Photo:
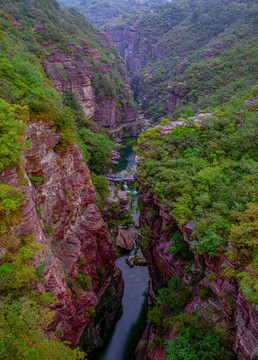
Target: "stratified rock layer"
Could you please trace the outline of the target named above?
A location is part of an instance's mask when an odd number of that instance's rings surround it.
[[[73,347],[77,345],[94,309],[108,287],[116,300],[113,305],[111,311],[103,313],[103,318],[110,327],[115,318],[120,306],[123,289],[123,283],[121,272],[115,265],[115,249],[112,243],[107,227],[103,221],[95,205],[96,195],[87,166],[82,161],[82,156],[77,145],[72,145],[68,151],[58,153],[55,149],[60,135],[53,131],[51,124],[40,121],[29,124],[27,131],[27,138],[32,142],[32,148],[24,156],[23,170],[25,178],[29,179],[26,185],[22,185],[16,167],[1,172],[0,178],[3,182],[19,188],[23,191],[26,199],[21,209],[23,220],[13,231],[17,237],[21,238],[31,235],[35,235],[36,241],[44,245],[43,253],[37,257],[35,266],[43,265],[44,269],[43,274],[45,280],[37,285],[41,293],[53,291],[57,303],[50,306],[54,313],[54,317],[48,328],[49,334],[53,333],[65,340],[70,342]],[[78,279],[79,273],[87,279],[89,283],[86,287],[82,285]],[[96,346],[101,343],[101,339],[94,339]],[[32,183],[35,178],[39,179],[34,186]],[[94,326],[102,327],[98,323]]]
[[[51,79],[56,90],[63,96],[65,91],[72,93],[77,101],[82,107],[86,117],[93,120],[98,124],[121,136],[135,136],[139,133],[140,129],[138,122],[138,114],[136,108],[129,103],[131,92],[124,65],[121,58],[121,66],[123,70],[123,74],[119,74],[120,80],[124,85],[118,96],[96,94],[96,90],[94,86],[94,77],[97,72],[91,64],[93,58],[95,62],[101,68],[100,72],[110,78],[112,70],[108,64],[103,64],[101,56],[97,49],[93,49],[81,41],[81,45],[69,44],[69,52],[61,51],[59,48],[51,49],[52,54],[44,60],[44,65],[47,76]],[[111,44],[108,39],[104,34],[100,33],[102,35],[101,41],[108,44],[111,49]]]
[[[129,250],[133,250],[134,240],[134,234],[120,227],[119,226],[118,235],[116,239],[116,245],[124,249]]]
[[[201,310],[208,306],[212,311],[212,321],[216,325],[225,327],[231,334],[232,346],[234,350],[238,355],[238,360],[254,360],[258,358],[258,309],[251,306],[245,299],[236,279],[223,276],[223,264],[233,269],[238,267],[238,263],[230,260],[227,256],[219,257],[210,257],[206,254],[200,255],[194,252],[192,260],[186,259],[177,253],[171,253],[169,249],[172,245],[171,236],[175,231],[179,231],[172,216],[169,213],[169,206],[160,204],[159,199],[151,194],[151,192],[145,192],[140,189],[141,197],[144,204],[144,210],[141,214],[140,221],[140,227],[150,227],[153,235],[154,241],[148,243],[148,249],[142,249],[144,254],[148,261],[149,269],[152,280],[150,283],[150,302],[155,306],[156,300],[156,293],[159,288],[166,286],[170,278],[174,276],[178,276],[188,285],[193,289],[193,300],[185,307],[185,312],[190,313],[197,305]],[[144,360],[165,360],[164,350],[156,346],[148,349]],[[194,223],[189,223],[181,229],[185,241],[189,244],[192,240],[191,236],[194,230]],[[154,342],[154,330],[149,323],[148,330],[148,339],[149,343]],[[207,298],[203,299],[199,297],[199,290],[204,287],[209,291]],[[172,328],[165,337],[170,338],[174,336]]]

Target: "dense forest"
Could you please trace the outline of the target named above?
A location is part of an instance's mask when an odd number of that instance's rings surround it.
[[[257,5],[253,0],[230,2],[224,0],[216,1],[184,1],[174,1],[154,8],[153,13],[147,14],[136,13],[118,18],[113,23],[106,25],[105,29],[111,37],[127,63],[132,79],[132,86],[137,100],[144,108],[148,115],[156,119],[169,114],[175,119],[187,110],[192,109],[194,113],[200,109],[211,109],[226,101],[240,88],[247,88],[254,83],[257,65],[256,61],[257,43]],[[138,62],[131,59],[131,55],[136,58]],[[126,40],[121,39],[126,36]]]
[[[96,350],[102,347],[120,315],[124,284],[121,272],[114,261],[122,254],[117,251],[116,236],[134,224],[131,213],[140,212],[139,226],[133,227],[131,238],[137,238],[133,256],[147,262],[150,276],[146,318],[139,318],[145,330],[133,360],[254,360],[258,358],[257,325],[258,319],[257,182],[257,3],[252,0],[179,0],[171,1],[59,0],[0,0],[0,359],[31,360],[94,358]],[[125,135],[132,134],[131,127],[138,123],[137,105],[143,116],[153,119],[134,142],[137,168],[132,184],[112,184],[103,177],[114,168],[113,159]]]
[[[125,0],[118,1],[114,0],[84,0],[80,1],[76,0],[59,0],[60,4],[66,7],[73,7],[84,14],[86,18],[94,23],[99,27],[115,19],[121,15],[125,15],[130,12],[140,11],[141,12],[150,12],[153,5],[158,4],[166,3],[167,0]]]
[[[92,79],[97,97],[105,95],[118,101],[131,101],[123,81],[126,72],[122,60],[110,43],[103,44],[98,37],[99,31],[79,13],[73,9],[66,11],[55,1],[0,1],[0,137],[0,250],[1,254],[0,275],[0,359],[85,359],[85,353],[68,348],[60,339],[61,335],[57,336],[49,332],[46,337],[46,330],[54,315],[53,307],[60,301],[53,294],[53,290],[41,292],[37,289],[45,285],[44,270],[52,260],[50,256],[35,265],[35,260],[42,257],[47,248],[41,238],[26,232],[36,232],[36,225],[17,236],[15,231],[25,220],[22,210],[29,200],[28,186],[35,186],[34,194],[47,176],[35,168],[36,174],[27,177],[23,155],[34,148],[27,129],[34,123],[46,124],[58,138],[54,151],[59,156],[58,165],[64,167],[65,159],[74,144],[79,144],[83,159],[91,171],[91,180],[87,180],[90,185],[93,180],[100,201],[108,192],[108,186],[102,175],[106,171],[112,166],[111,155],[115,145],[108,131],[104,129],[92,119],[88,119],[72,93],[64,90],[62,97],[55,89],[51,80],[47,78],[44,65],[57,48],[64,54],[73,55],[73,46],[82,46],[85,51],[79,55],[75,54],[75,74],[81,76],[76,61],[86,63],[92,73]],[[87,290],[91,288],[89,276],[82,272],[77,280],[78,289]],[[54,232],[54,226],[44,219],[38,232],[43,231],[49,238]],[[67,66],[60,66],[56,69],[57,77],[69,83]],[[9,183],[5,176],[8,169],[17,171],[17,183]],[[72,191],[79,191],[75,188],[66,191],[66,201],[73,197]],[[109,75],[105,75],[102,70],[104,64],[111,70]],[[37,208],[37,216],[40,220],[43,209]],[[89,313],[85,312],[85,318],[90,317]],[[82,264],[86,263],[82,258]]]

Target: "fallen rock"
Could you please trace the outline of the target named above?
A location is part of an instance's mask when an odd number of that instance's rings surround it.
[[[131,255],[126,258],[126,260],[127,264],[131,267],[134,267],[136,265],[143,266],[147,266],[147,262],[146,258],[142,255]]]
[[[15,23],[14,21],[12,25],[16,28],[20,30],[23,29],[23,25],[15,21]]]
[[[146,266],[148,266],[146,265],[148,264],[146,259],[143,255],[137,256],[139,255],[136,255],[137,265]]]
[[[115,150],[112,150],[112,153],[111,160],[113,164],[114,165],[118,165],[120,160],[121,156],[119,152]]]
[[[122,248],[127,250],[131,250],[133,249],[134,241],[134,234],[126,230],[119,228],[118,235],[116,239],[116,245]]]
[[[256,105],[258,101],[258,96],[255,97],[244,102],[243,106],[248,107],[252,107]]]
[[[127,192],[119,189],[114,188],[116,187],[109,186],[109,195],[105,198],[104,199],[104,204],[106,205],[110,205],[114,203],[116,203],[119,208],[121,208],[121,211],[125,211],[129,212],[130,210],[130,203],[131,199],[129,197]]]

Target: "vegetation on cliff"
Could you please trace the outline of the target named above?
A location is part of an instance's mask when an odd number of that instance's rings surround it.
[[[17,31],[12,30],[13,34],[19,35],[20,40],[25,44],[29,52],[36,54],[40,59],[47,58],[54,50],[58,46],[63,53],[73,53],[69,45],[78,45],[84,47],[84,54],[76,55],[79,60],[90,62],[90,66],[93,71],[93,82],[97,94],[117,99],[119,104],[122,101],[131,101],[130,96],[126,88],[126,72],[122,61],[113,45],[105,39],[99,31],[81,14],[74,9],[65,10],[54,0],[42,1],[23,1],[17,0],[12,2],[4,1],[0,1],[1,10],[9,14],[14,19],[20,23],[23,27],[16,26]],[[103,71],[103,65],[110,67],[110,73],[106,75]],[[69,76],[66,72],[65,66],[58,70],[66,77]]]
[[[141,191],[150,189],[153,195],[157,196],[162,204],[169,204],[170,212],[181,230],[189,222],[194,222],[193,240],[190,247],[199,254],[207,254],[211,256],[223,255],[223,253],[239,263],[238,271],[227,269],[225,264],[224,275],[238,278],[248,301],[257,305],[257,256],[256,187],[257,176],[256,169],[256,156],[257,152],[256,137],[257,133],[256,116],[256,106],[244,101],[255,96],[258,89],[254,88],[247,93],[233,97],[230,102],[215,110],[212,117],[204,120],[203,124],[194,122],[190,119],[186,120],[184,126],[178,126],[167,135],[161,135],[161,128],[154,128],[142,134],[139,140],[138,155],[141,159],[138,169],[138,181],[141,186]],[[229,242],[233,247],[233,251],[226,250]]]
[[[0,75],[1,86],[0,95],[7,103],[2,102],[1,113],[3,125],[2,130],[1,146],[4,164],[1,169],[6,168],[10,165],[16,165],[20,154],[25,147],[22,141],[22,135],[29,118],[42,118],[53,123],[56,129],[62,133],[57,149],[61,150],[66,148],[72,143],[76,141],[80,144],[82,152],[92,171],[99,175],[104,173],[112,164],[110,160],[111,152],[115,145],[109,140],[109,134],[93,122],[86,119],[81,108],[72,94],[65,90],[62,100],[46,77],[42,64],[42,59],[48,58],[53,46],[59,46],[65,53],[71,51],[67,46],[69,42],[74,43],[82,40],[101,54],[101,64],[107,64],[112,67],[111,77],[107,76],[105,82],[97,80],[101,73],[100,66],[97,61],[91,58],[91,65],[95,75],[95,80],[96,93],[105,91],[105,96],[110,96],[116,98],[124,104],[124,98],[128,97],[127,93],[123,92],[123,84],[120,78],[124,76],[124,71],[119,57],[114,56],[115,50],[108,45],[101,43],[97,37],[97,30],[78,13],[74,11],[65,11],[55,2],[42,3],[36,1],[28,4],[17,1],[9,5],[5,2],[1,3],[3,9],[22,23],[23,29],[12,26],[13,18],[3,13],[1,17],[1,49],[0,56],[1,60]],[[38,33],[33,26],[39,23],[46,29]],[[11,141],[16,137],[20,137],[15,142]],[[85,130],[88,134],[86,142],[85,135]],[[12,108],[9,104],[18,104]],[[96,145],[99,153],[95,153]],[[17,112],[21,113],[20,119]],[[16,119],[12,119],[16,113]],[[94,161],[90,158],[94,155]],[[8,123],[4,118],[8,118]]]
[[[239,89],[248,88],[255,80],[257,65],[256,59],[257,45],[256,39],[257,33],[257,4],[253,0],[237,1],[200,1],[185,0],[181,1],[174,1],[154,8],[153,14],[133,14],[118,18],[105,28],[117,44],[119,49],[128,63],[133,76],[132,83],[136,98],[143,106],[147,113],[157,119],[168,114],[176,118],[186,111],[192,108],[194,112],[208,108],[212,109],[226,101]],[[128,51],[131,57],[137,54],[135,62],[131,63],[131,59],[127,58]],[[120,34],[129,34],[126,40],[119,38]],[[139,66],[143,67],[138,72]]]
[[[50,292],[42,294],[36,291],[32,290],[32,285],[39,281],[43,281],[42,272],[45,267],[34,267],[35,257],[41,253],[43,249],[43,245],[39,243],[35,242],[35,238],[30,236],[24,239],[17,239],[18,243],[14,244],[5,244],[4,251],[9,246],[8,256],[6,256],[0,267],[0,333],[1,337],[0,346],[0,359],[24,359],[28,360],[35,359],[60,359],[74,360],[85,359],[85,354],[77,350],[72,350],[64,344],[57,338],[52,335],[46,336],[47,325],[51,322],[53,315],[47,306],[53,302],[52,293]]]
[[[148,314],[148,318],[155,327],[155,333],[154,338],[155,342],[162,346],[166,346],[166,360],[179,360],[183,359],[196,360],[218,360],[222,358],[229,360],[235,358],[234,354],[227,350],[227,338],[226,334],[223,330],[214,328],[212,322],[209,318],[208,309],[206,309],[206,320],[201,315],[198,308],[190,314],[183,313],[184,307],[188,304],[192,296],[191,290],[184,283],[179,277],[174,277],[169,281],[168,286],[158,291],[158,295],[157,299],[158,305],[153,308]],[[163,338],[167,331],[173,329],[174,339],[166,340]],[[154,344],[152,343],[148,345],[151,348]]]
[[[113,0],[85,0],[81,1],[67,0],[59,0],[60,4],[67,7],[71,6],[75,8],[84,14],[86,18],[94,23],[98,26],[101,26],[107,23],[121,15],[125,15],[130,12],[139,11],[150,11],[154,4],[158,4],[165,3],[167,0],[150,0],[146,1],[136,0],[119,0],[121,1]]]
[[[105,84],[96,84],[96,91],[105,91],[105,85],[113,91],[104,95],[123,101],[130,98],[123,82],[124,68],[119,57],[111,46],[103,44],[97,37],[98,31],[80,14],[74,10],[66,11],[54,1],[26,1],[0,1],[0,40],[0,193],[0,250],[1,254],[0,277],[0,359],[84,359],[86,355],[76,350],[72,350],[51,332],[45,333],[54,315],[49,309],[53,300],[52,293],[41,295],[33,290],[37,284],[43,282],[44,263],[35,264],[36,258],[41,254],[42,246],[35,237],[16,237],[11,229],[22,221],[21,207],[26,202],[25,187],[29,182],[23,171],[23,153],[33,145],[29,141],[25,141],[27,125],[33,121],[42,120],[48,123],[51,130],[59,135],[59,141],[55,148],[56,153],[65,154],[69,149],[71,144],[78,143],[91,171],[96,174],[93,177],[102,196],[107,190],[107,184],[100,175],[112,165],[110,158],[114,144],[110,139],[109,133],[90,120],[86,119],[82,109],[69,91],[60,96],[46,76],[43,65],[44,61],[56,47],[69,54],[68,43],[77,43],[82,42],[98,52],[101,64],[107,65],[114,69]],[[16,170],[20,189],[2,181],[4,174]],[[82,289],[90,289],[88,277],[83,274],[78,277]],[[92,57],[91,61],[92,71],[100,72],[100,65]],[[31,179],[36,187],[42,180],[41,176]],[[45,232],[52,234],[53,227],[47,227]]]

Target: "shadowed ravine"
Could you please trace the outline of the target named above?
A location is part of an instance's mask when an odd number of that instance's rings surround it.
[[[134,252],[124,251],[122,256],[116,261],[116,265],[121,269],[125,283],[125,289],[122,302],[123,312],[121,317],[116,324],[107,344],[101,353],[94,358],[97,360],[134,360],[134,350],[144,330],[145,321],[147,311],[146,296],[148,285],[149,273],[147,267],[137,266],[130,268],[125,262],[127,256]],[[122,159],[121,159],[118,170],[123,173],[126,169],[135,168],[134,155],[131,145],[122,150]],[[133,217],[136,225],[138,225],[138,214],[135,212]],[[128,189],[126,185],[124,189]]]

